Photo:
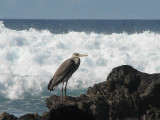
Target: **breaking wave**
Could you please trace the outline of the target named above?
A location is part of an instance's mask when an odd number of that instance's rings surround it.
[[[0,24],[0,88],[0,96],[7,99],[16,100],[24,99],[28,96],[34,97],[37,96],[45,96],[51,94],[47,89],[47,85],[49,81],[60,64],[66,59],[72,55],[72,53],[77,52],[89,55],[85,58],[81,58],[81,64],[78,70],[74,74],[68,83],[68,88],[70,92],[75,90],[80,92],[98,82],[105,81],[107,76],[112,69],[114,67],[125,64],[128,64],[141,71],[149,73],[160,72],[160,46],[160,34],[148,31],[145,31],[141,33],[128,34],[123,32],[119,34],[118,33],[106,34],[79,32],[70,31],[69,33],[59,34],[54,34],[47,30],[38,30],[31,28],[28,30],[23,30],[19,31],[6,28],[2,21]],[[57,95],[58,93],[58,89],[54,90]]]

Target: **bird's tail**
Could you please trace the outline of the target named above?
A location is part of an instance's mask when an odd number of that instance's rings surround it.
[[[56,88],[53,88],[52,83],[54,76],[50,81],[48,85],[48,90],[52,91],[53,90]]]

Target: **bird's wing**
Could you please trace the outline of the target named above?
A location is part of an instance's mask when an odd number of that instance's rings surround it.
[[[70,71],[74,66],[74,61],[71,59],[67,59],[67,60],[63,62],[57,70],[55,74],[54,73],[54,78],[57,82],[58,81],[64,78],[68,73],[69,71],[70,73]]]
[[[53,77],[50,81],[48,87],[49,90],[53,90],[53,87],[57,86],[58,84],[62,82],[63,78],[67,77],[66,76],[71,70],[74,66],[75,63],[74,62],[72,59],[68,59],[62,63],[55,73]]]

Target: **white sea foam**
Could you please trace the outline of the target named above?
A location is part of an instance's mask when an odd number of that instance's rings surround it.
[[[160,72],[160,54],[160,34],[147,31],[140,33],[129,34],[125,33],[117,34],[116,33],[110,34],[103,34],[79,32],[71,32],[64,34],[54,34],[46,30],[40,31],[33,29],[18,31],[7,28],[0,22],[0,86],[0,96],[11,99],[23,99],[27,97],[27,95],[35,96],[37,95],[42,96],[47,93],[48,95],[49,93],[47,90],[47,85],[57,68],[63,61],[71,56],[73,52],[77,52],[89,55],[87,56],[89,57],[81,58],[81,64],[79,68],[68,82],[68,89],[74,90],[77,89],[84,89],[98,82],[105,81],[107,76],[112,69],[114,67],[125,64],[131,65],[137,69],[144,72],[152,73],[156,72]]]

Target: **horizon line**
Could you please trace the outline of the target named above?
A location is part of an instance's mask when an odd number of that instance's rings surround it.
[[[71,19],[52,19],[48,18],[50,19],[46,18],[0,18],[0,20],[160,20],[160,19],[98,19],[100,18],[90,19],[81,18],[79,19],[75,18]]]

